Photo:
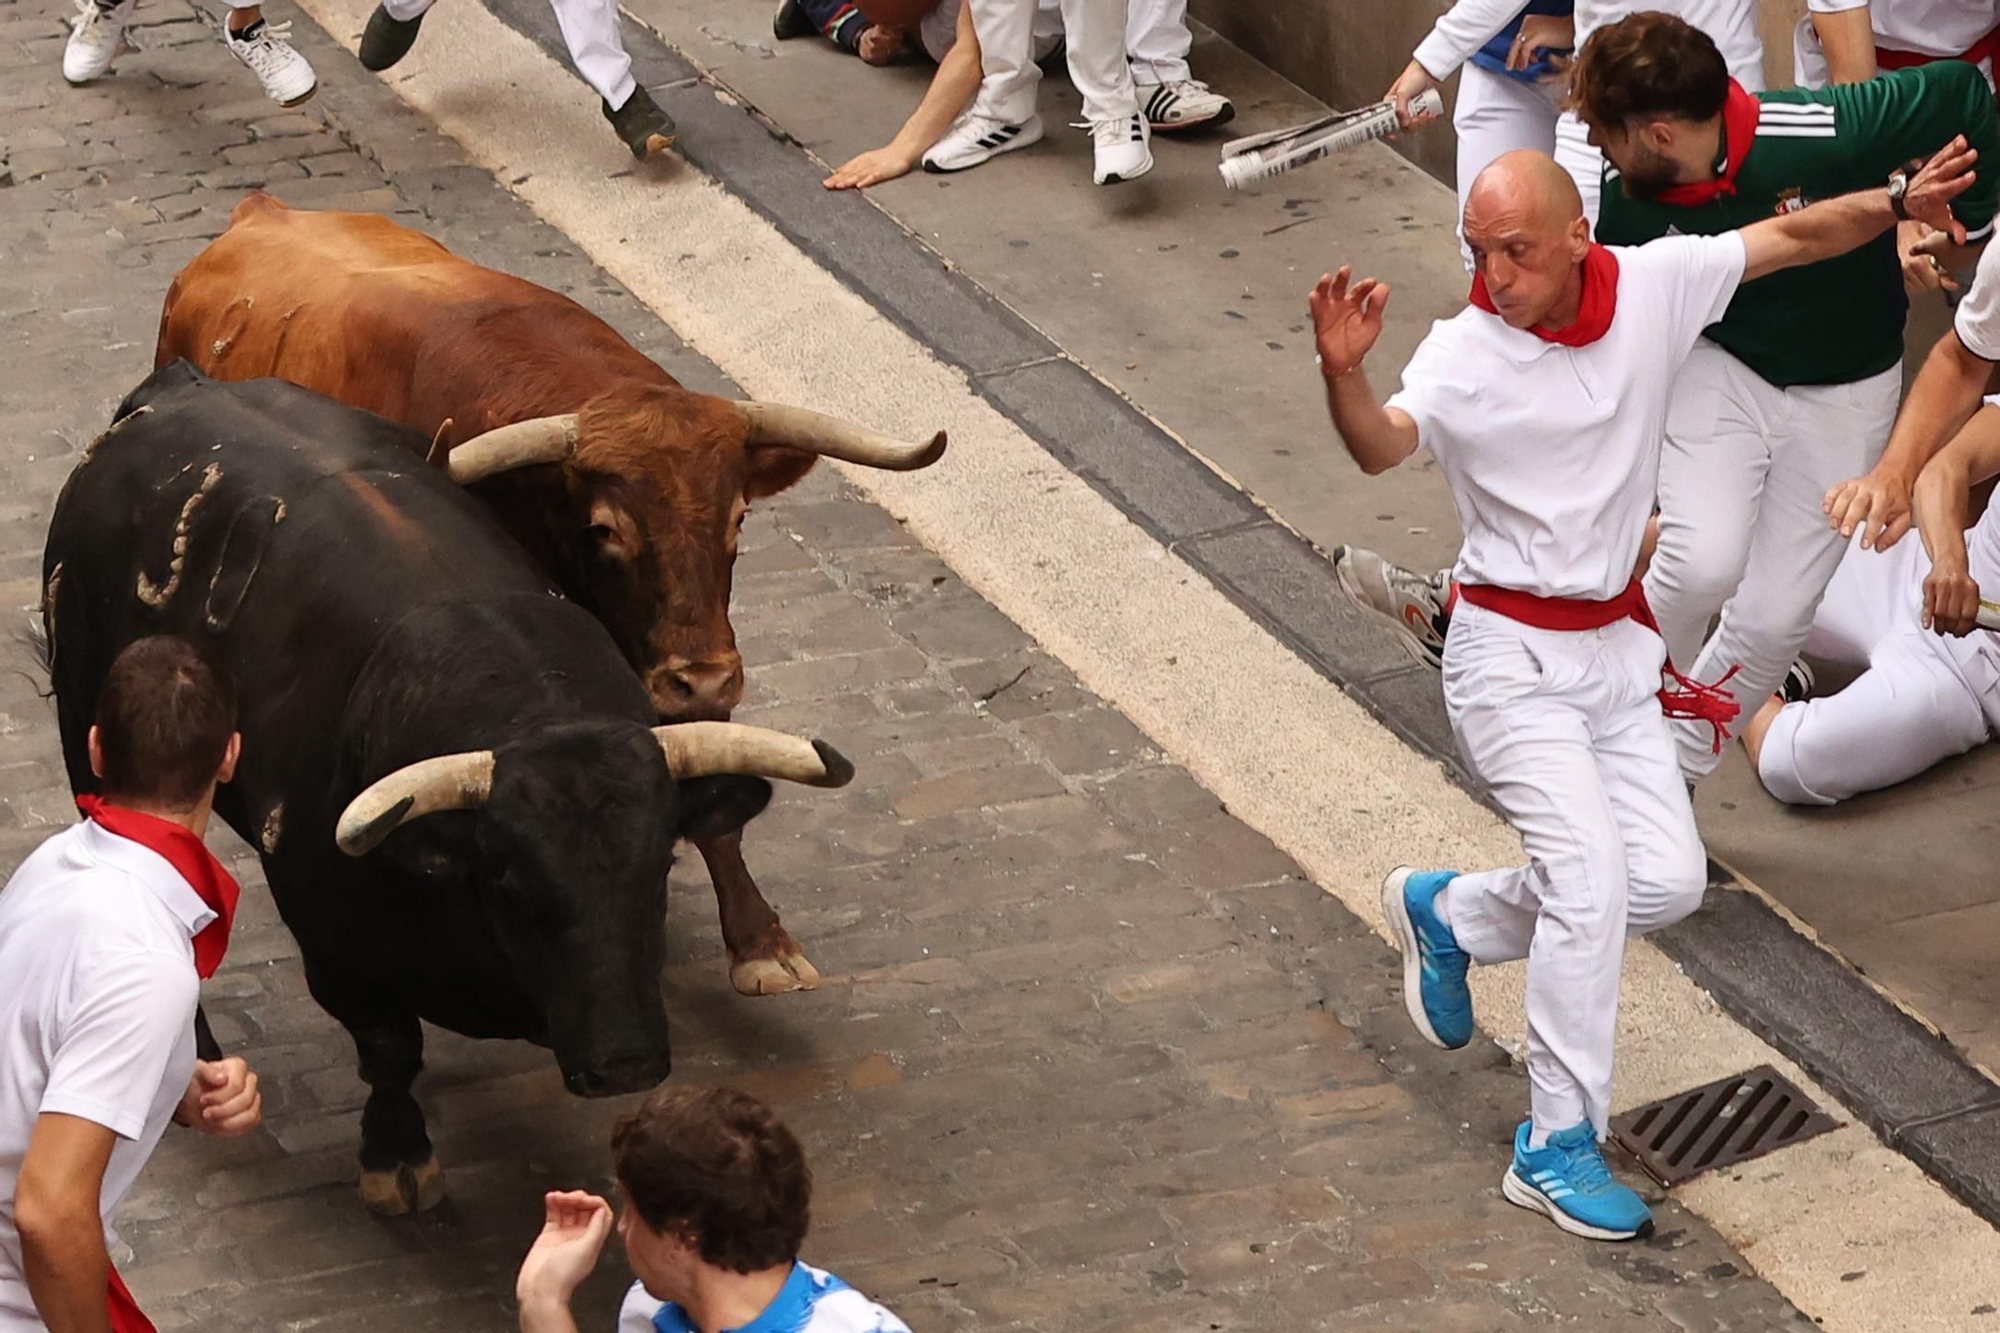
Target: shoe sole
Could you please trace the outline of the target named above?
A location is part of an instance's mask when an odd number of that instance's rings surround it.
[[[1643,1238],[1653,1234],[1654,1222],[1650,1218],[1635,1231],[1622,1231],[1596,1227],[1574,1218],[1534,1187],[1521,1179],[1510,1167],[1503,1177],[1502,1192],[1507,1201],[1521,1208],[1541,1213],[1563,1231],[1587,1239],[1610,1242],[1619,1242]]]
[[[1379,609],[1360,585],[1348,555],[1349,548],[1340,546],[1333,549],[1332,557],[1339,586],[1357,608],[1393,627],[1397,644],[1410,659],[1419,665],[1435,670],[1440,668],[1440,659],[1396,617]]]
[[[1390,872],[1384,881],[1381,892],[1383,910],[1401,951],[1403,967],[1403,994],[1407,1013],[1420,1035],[1432,1045],[1445,1050],[1461,1049],[1468,1042],[1455,1047],[1442,1040],[1433,1027],[1423,1007],[1421,993],[1421,957],[1414,924],[1409,915],[1404,895],[1407,880],[1415,871],[1414,867],[1400,866]]]
[[[1145,164],[1136,170],[1126,174],[1112,174],[1095,181],[1100,185],[1111,185],[1135,180],[1147,174],[1153,169],[1154,164],[1150,156]]]
[[[988,151],[985,157],[955,165],[945,165],[934,163],[927,156],[921,163],[923,170],[930,174],[952,174],[982,165],[1003,154],[1031,146],[1041,141],[1046,130],[1038,127],[1031,135],[1026,129],[1019,135]]]
[[[280,107],[291,108],[299,106],[311,100],[316,94],[318,90],[318,86],[316,82],[313,86],[300,95],[292,99],[279,102]]]
[[[1233,104],[1225,107],[1213,115],[1199,120],[1184,120],[1172,122],[1160,122],[1148,121],[1149,128],[1153,131],[1172,134],[1197,129],[1218,127],[1234,119],[1235,111]]]

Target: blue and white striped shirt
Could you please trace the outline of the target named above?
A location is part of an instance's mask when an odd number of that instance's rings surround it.
[[[756,1319],[728,1333],[912,1333],[903,1321],[832,1274],[798,1261],[780,1292]],[[635,1282],[625,1297],[618,1323],[618,1333],[701,1333],[678,1305],[653,1298],[640,1283]]]

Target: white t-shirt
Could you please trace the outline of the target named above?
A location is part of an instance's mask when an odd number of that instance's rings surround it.
[[[1993,0],[1871,0],[1808,0],[1808,9],[1814,13],[1834,13],[1867,7],[1877,46],[1932,56],[1955,56],[1965,52],[2000,25],[2000,5]]]
[[[2000,244],[1989,243],[1981,253],[1974,279],[1960,300],[1954,316],[1954,326],[1958,336],[1967,349],[1985,360],[2000,362]]]
[[[1592,32],[1638,12],[1657,11],[1675,15],[1712,38],[1723,56],[1730,74],[1751,91],[1764,88],[1763,51],[1757,24],[1757,0],[1576,0],[1574,11],[1575,39],[1579,52]]]
[[[1612,247],[1620,265],[1615,313],[1605,335],[1576,349],[1548,341],[1473,306],[1434,325],[1404,370],[1403,387],[1387,404],[1408,413],[1446,476],[1464,533],[1456,579],[1555,597],[1607,600],[1627,587],[1655,500],[1664,424],[1675,378],[1705,326],[1719,319],[1742,279],[1747,253],[1740,234],[1666,237],[1637,247]]]
[[[85,821],[50,838],[27,859],[0,892],[0,1082],[0,1333],[40,1333],[45,1328],[26,1285],[13,1203],[18,1173],[39,1114],[60,1112],[105,1126],[118,1135],[103,1178],[100,1205],[108,1246],[115,1242],[110,1221],[156,1145],[192,1077],[195,1058],[193,1024],[199,993],[191,940],[215,915],[161,855]]]
[[[872,1301],[832,1274],[795,1260],[793,1271],[778,1295],[757,1318],[730,1333],[911,1333],[907,1325],[891,1312]],[[636,1281],[626,1295],[618,1318],[617,1333],[699,1333],[678,1306],[658,1300]]]

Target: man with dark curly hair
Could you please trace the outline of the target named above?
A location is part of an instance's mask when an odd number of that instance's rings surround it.
[[[622,1204],[616,1223],[636,1280],[623,1301],[618,1333],[713,1333],[784,1330],[788,1333],[910,1333],[901,1319],[830,1274],[797,1259],[810,1221],[811,1174],[799,1142],[765,1104],[736,1090],[680,1088],[659,1089],[615,1127],[611,1145]],[[522,1333],[576,1333],[569,1300],[594,1267],[614,1220],[608,1201],[583,1191],[563,1191],[545,1195],[546,1223],[519,1270],[516,1289]]]

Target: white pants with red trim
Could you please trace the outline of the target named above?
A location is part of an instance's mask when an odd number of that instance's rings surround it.
[[[1850,547],[1821,601],[1805,650],[1818,658],[1867,668],[1839,693],[1784,706],[1767,732],[1759,756],[1759,776],[1772,795],[1791,804],[1830,805],[1863,792],[1891,786],[1988,741],[2000,712],[2000,634],[1978,630],[1963,638],[1934,635],[1919,624],[1923,581],[1931,567],[1921,541],[1914,532],[1883,554]]]
[[[1657,694],[1664,652],[1659,637],[1630,619],[1581,633],[1537,630],[1461,600],[1456,607],[1443,661],[1445,702],[1461,754],[1522,839],[1527,865],[1458,876],[1445,891],[1445,909],[1460,946],[1481,965],[1527,959],[1526,1009],[1532,1117],[1537,1132],[1554,1133],[1588,1119],[1604,1133],[1611,1105],[1615,1029],[1625,937],[1670,925],[1698,907],[1706,884],[1706,858]]]
[[[1771,696],[1806,640],[1819,601],[1847,546],[1823,513],[1824,494],[1838,482],[1867,473],[1882,453],[1895,417],[1901,388],[1900,366],[1851,384],[1777,388],[1705,338],[1683,364],[1669,412],[1659,485],[1659,544],[1645,579],[1646,593],[1675,664],[1696,680],[1715,684],[1734,665],[1739,671],[1724,688],[1738,703],[1740,724]],[[1677,720],[1673,726],[1685,777],[1694,782],[1720,762],[1708,723]],[[1720,619],[1704,646],[1703,636],[1719,611]]]
[[[631,74],[631,61],[620,36],[618,0],[551,0],[554,13],[575,67],[589,85],[613,108],[621,107],[637,86]],[[403,22],[426,13],[434,0],[380,0],[389,16]]]
[[[1083,116],[1088,121],[1125,120],[1138,112],[1132,72],[1126,58],[1127,0],[1060,0],[1070,78],[1083,98]],[[1035,0],[969,0],[982,54],[982,82],[971,111],[1016,125],[1035,113],[1040,71],[1034,59]]]
[[[1555,153],[1560,87],[1557,83],[1531,84],[1498,74],[1469,61],[1462,65],[1453,122],[1456,135],[1456,175],[1460,224],[1458,231],[1461,255],[1469,272],[1472,266],[1470,252],[1463,239],[1462,218],[1466,195],[1480,172],[1502,154],[1521,149],[1535,149],[1547,154]]]

